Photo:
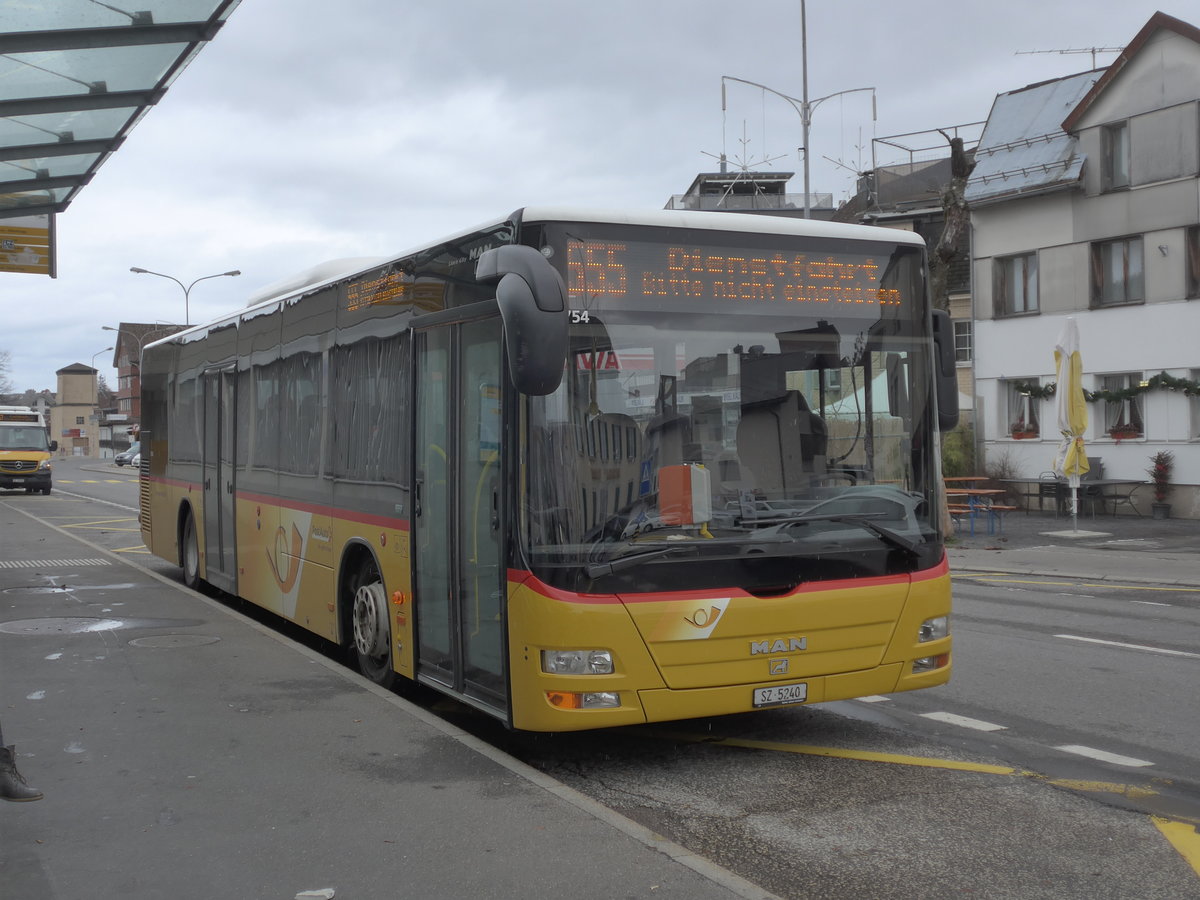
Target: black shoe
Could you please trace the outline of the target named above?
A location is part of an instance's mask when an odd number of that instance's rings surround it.
[[[44,797],[44,793],[28,786],[24,778],[16,768],[14,746],[0,747],[0,799],[17,802],[24,802],[40,800]]]

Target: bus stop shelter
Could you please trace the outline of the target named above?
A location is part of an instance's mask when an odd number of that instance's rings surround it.
[[[3,4],[3,31],[0,35],[0,271],[56,275],[55,216],[64,211],[110,155],[116,152],[142,117],[161,100],[172,83],[222,26],[241,0],[133,0],[129,3],[82,0],[75,3]]]

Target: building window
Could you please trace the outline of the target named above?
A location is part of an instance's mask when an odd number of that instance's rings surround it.
[[[1192,226],[1187,229],[1186,235],[1187,293],[1187,298],[1200,298],[1200,226]]]
[[[1124,121],[1105,126],[1102,130],[1103,182],[1102,190],[1107,191],[1130,187],[1130,156],[1128,123]]]
[[[75,421],[76,425],[85,425],[85,417],[81,416],[77,416]]]
[[[954,335],[955,357],[957,363],[970,363],[973,359],[973,322],[969,319],[953,319]]]
[[[1127,399],[1111,400],[1104,400],[1104,423],[1105,431],[1110,437],[1119,440],[1144,437],[1143,394],[1135,394]],[[1142,378],[1141,374],[1129,373],[1102,376],[1101,386],[1104,391],[1122,393],[1140,385]]]
[[[1144,302],[1143,242],[1141,236],[1093,244],[1091,248],[1093,307],[1140,302]]]
[[[1190,419],[1190,438],[1193,440],[1200,440],[1200,395],[1193,395],[1189,397]],[[1193,381],[1200,381],[1200,369],[1193,369],[1190,373],[1190,379]]]
[[[1008,316],[1037,312],[1039,308],[1038,295],[1037,260],[1036,252],[1012,257],[1003,258],[995,260],[995,289],[998,302],[998,316]]]
[[[1037,378],[1017,379],[1003,382],[1005,388],[1007,419],[1009,435],[1015,439],[1024,439],[1040,437],[1040,427],[1038,411],[1038,402],[1028,394],[1016,390],[1019,384],[1037,384]]]

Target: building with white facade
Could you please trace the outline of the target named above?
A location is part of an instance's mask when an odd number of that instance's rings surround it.
[[[1144,479],[1152,454],[1163,449],[1174,453],[1172,516],[1200,517],[1200,29],[1159,12],[1153,16],[1110,67],[1020,89],[997,97],[979,144],[967,195],[972,211],[972,278],[976,423],[989,464],[1005,454],[1023,477],[1050,470],[1059,441],[1048,387],[1055,382],[1053,349],[1067,317],[1075,317],[1080,335],[1085,389],[1099,396],[1089,403],[1088,456],[1102,460],[1104,477]],[[1152,496],[1148,487],[1135,494],[1138,512],[1147,513]]]

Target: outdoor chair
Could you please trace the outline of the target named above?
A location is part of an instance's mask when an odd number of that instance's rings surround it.
[[[1052,500],[1055,516],[1058,515],[1063,497],[1060,482],[1057,475],[1052,470],[1039,475],[1037,496],[1039,511],[1044,511],[1044,501],[1048,498]]]
[[[1112,504],[1112,515],[1116,517],[1119,506],[1126,505],[1138,518],[1142,516],[1133,499],[1134,494],[1140,485],[1136,483],[1113,485],[1101,495],[1103,502]]]

